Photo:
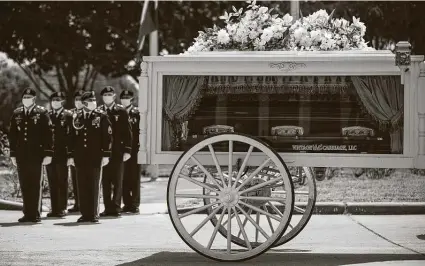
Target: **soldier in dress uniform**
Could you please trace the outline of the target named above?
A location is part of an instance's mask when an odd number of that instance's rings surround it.
[[[92,222],[97,223],[99,218],[99,201],[100,181],[104,165],[108,164],[111,155],[112,139],[112,131],[111,124],[105,112],[97,109],[95,94],[92,90],[83,94],[81,98],[84,106],[83,110],[77,111],[73,116],[73,126],[68,165],[75,165],[79,197],[80,211],[82,215],[77,222]]]
[[[139,111],[137,107],[133,106],[133,92],[129,90],[123,90],[120,96],[121,102],[124,107],[129,115],[129,121],[131,126],[132,132],[132,143],[131,158],[124,163],[123,190],[123,204],[124,202],[123,212],[139,213],[140,197],[140,191],[141,165],[137,161],[137,156],[139,148],[139,127],[140,115]]]
[[[55,92],[50,97],[52,110],[49,113],[53,126],[53,141],[54,151],[52,161],[53,162],[46,167],[50,191],[51,208],[51,212],[47,214],[47,217],[64,217],[66,214],[68,195],[68,175],[67,158],[70,132],[72,128],[72,113],[68,110],[64,109],[65,94],[61,92]]]
[[[21,222],[40,222],[41,213],[42,179],[42,167],[51,163],[53,154],[52,131],[52,126],[48,112],[44,107],[39,106],[35,104],[36,93],[34,89],[28,88],[23,91],[22,100],[23,106],[15,109],[11,118],[9,139],[10,141],[10,154],[12,162],[17,168],[23,200],[23,210],[24,216],[17,221]]]
[[[132,135],[129,120],[129,116],[123,106],[115,103],[116,94],[114,88],[110,86],[106,86],[101,92],[104,104],[98,108],[107,113],[112,125],[113,139],[111,161],[104,169],[102,178],[103,198],[105,209],[101,216],[112,216],[116,217],[120,216],[121,208],[122,189],[123,175],[124,161],[127,161],[131,156]]]
[[[72,183],[74,198],[74,205],[72,208],[68,209],[68,212],[79,212],[79,207],[78,190],[75,166],[70,165]],[[75,108],[71,109],[70,111],[74,114],[78,111],[83,109],[83,105],[81,100],[81,96],[84,94],[84,90],[79,90],[75,93],[74,98],[74,104]]]

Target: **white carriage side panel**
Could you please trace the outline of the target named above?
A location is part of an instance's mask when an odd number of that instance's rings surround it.
[[[417,133],[418,144],[417,153],[417,158],[415,164],[415,168],[425,169],[425,63],[421,62],[419,65],[419,75],[417,95],[418,96],[416,100],[417,106],[417,121],[418,119],[417,128],[418,128]]]
[[[174,164],[183,152],[161,151],[163,88],[163,75],[291,75],[367,75],[400,75],[400,69],[394,65],[394,56],[390,57],[385,53],[385,57],[368,56],[342,57],[324,56],[312,58],[308,56],[304,57],[294,56],[292,61],[278,56],[258,58],[252,56],[224,57],[215,56],[211,57],[188,58],[175,56],[167,57],[146,57],[147,61],[152,61],[154,70],[151,76],[158,84],[152,88],[151,100],[152,114],[152,135],[150,148],[152,153],[152,164]],[[415,97],[417,88],[414,84],[415,75],[408,76],[405,88],[405,113],[404,130],[404,145],[403,154],[321,154],[279,153],[289,165],[325,167],[372,167],[395,168],[409,168],[414,166],[413,159],[417,153],[415,151],[417,144],[415,136],[415,129],[416,119],[411,115],[416,104],[410,104]],[[260,163],[262,158],[257,158]],[[205,154],[205,160],[209,155]],[[200,156],[202,161],[204,156]]]

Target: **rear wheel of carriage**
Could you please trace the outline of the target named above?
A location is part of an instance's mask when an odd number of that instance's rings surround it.
[[[205,139],[183,153],[174,166],[168,183],[167,198],[169,215],[173,225],[182,240],[194,250],[204,256],[221,261],[239,261],[253,258],[265,252],[280,240],[288,226],[294,209],[294,189],[292,180],[288,174],[288,169],[277,153],[260,140],[240,134],[222,134]],[[263,168],[274,168],[278,174],[266,181],[255,177]],[[284,192],[276,196],[271,195],[271,186],[279,184]],[[243,169],[247,166],[256,166],[250,174],[242,176]],[[242,248],[233,242],[235,238],[241,239],[246,244]],[[192,172],[191,177],[188,175],[194,165],[199,169],[199,175]],[[242,167],[235,169],[236,162],[239,158],[243,159]],[[259,222],[257,213],[268,217]],[[278,212],[271,211],[278,206],[285,206]],[[225,226],[226,234],[216,234]],[[188,205],[197,205],[191,209],[181,210]],[[210,221],[218,217],[215,227]],[[204,199],[209,199],[209,204],[204,204]],[[258,189],[262,193],[255,193]]]
[[[297,236],[302,231],[309,221],[313,212],[317,196],[316,183],[311,168],[307,167],[291,167],[288,174],[292,177],[294,188],[295,199],[293,215],[287,229],[280,239],[272,246],[275,247],[285,244]],[[259,207],[272,212],[277,213],[280,217],[282,206],[270,205],[259,206]],[[272,189],[271,194],[275,196],[287,193],[281,189],[281,184],[275,184],[270,187]],[[241,232],[239,232],[237,236],[232,238],[232,242],[240,246],[246,247],[246,243],[242,237]],[[256,218],[258,221],[271,219],[267,216],[257,212]],[[225,223],[219,227],[219,231],[224,237],[227,233]],[[271,176],[269,175],[260,173],[255,177],[265,180]],[[216,226],[218,221],[218,217],[216,214],[211,220],[212,224]],[[268,189],[263,187],[256,191],[256,193],[268,193],[264,191]],[[211,203],[209,198],[204,198],[204,204],[207,205]],[[258,241],[251,243],[251,246],[258,246]],[[207,210],[210,215],[212,212],[212,208],[208,208]],[[208,190],[204,190],[204,194],[208,194]],[[247,224],[245,219],[243,225]],[[249,175],[249,170],[245,172]]]

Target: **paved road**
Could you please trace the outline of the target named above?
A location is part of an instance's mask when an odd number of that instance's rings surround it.
[[[21,225],[14,222],[22,215],[19,211],[0,211],[0,265],[20,265],[24,266],[41,265],[105,265],[235,265],[228,263],[218,263],[205,258],[192,251],[178,236],[166,214],[149,214],[102,220],[98,225],[83,225],[74,223],[77,216],[69,216],[63,220],[46,219],[37,225]],[[378,216],[316,215],[302,232],[291,242],[244,263],[244,265],[359,265],[425,265],[425,215],[398,216]],[[190,223],[197,223],[203,218],[193,214]]]

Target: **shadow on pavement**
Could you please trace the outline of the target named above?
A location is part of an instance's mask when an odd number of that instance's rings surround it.
[[[420,234],[422,235],[417,235],[417,238],[421,240],[425,240],[425,234]]]
[[[26,222],[22,223],[18,222],[12,222],[10,223],[0,223],[0,227],[8,227],[23,226],[27,226],[40,225],[41,223]]]
[[[425,260],[425,256],[416,254],[331,254],[309,253],[294,253],[293,251],[283,250],[278,250],[280,253],[268,252],[263,254],[254,259],[237,263],[229,263],[210,260],[196,253],[182,252],[160,252],[148,257],[135,261],[117,265],[118,266],[130,266],[153,265],[197,265],[230,265],[240,264],[247,265],[262,265],[266,266],[273,265],[290,265],[299,266],[303,265],[328,266],[333,266],[351,264],[377,262],[411,260]]]
[[[68,227],[79,226],[96,225],[100,224],[98,223],[94,223],[86,222],[82,223],[72,222],[66,222],[64,223],[55,223],[54,225],[64,226]]]

